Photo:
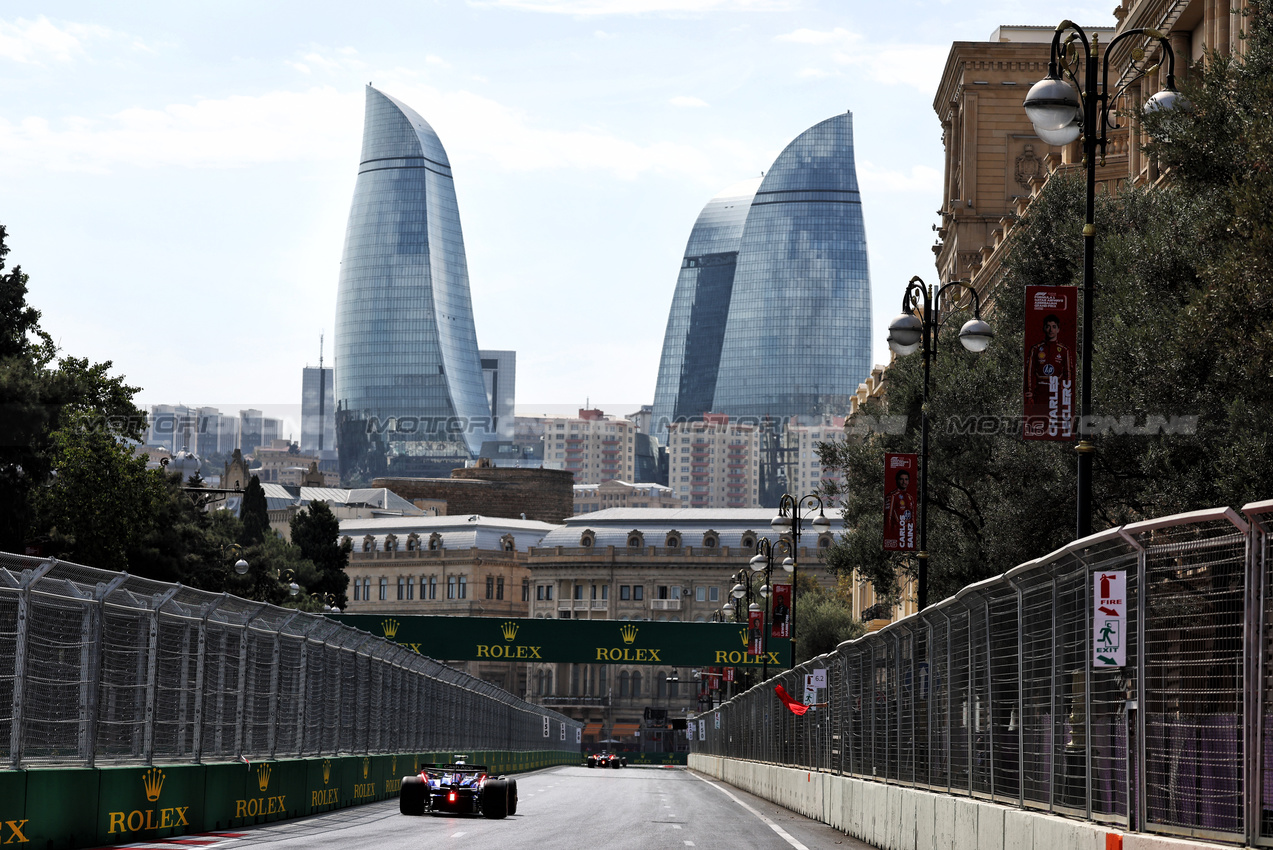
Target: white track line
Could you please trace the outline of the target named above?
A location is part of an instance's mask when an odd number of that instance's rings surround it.
[[[743,808],[753,814],[772,829],[789,844],[797,850],[808,850],[808,848],[784,830],[776,823],[747,803],[724,788],[691,771],[691,775],[720,791]]]

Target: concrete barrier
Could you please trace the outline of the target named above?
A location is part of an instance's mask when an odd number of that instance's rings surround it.
[[[955,796],[846,776],[838,776],[775,765],[691,753],[687,762],[690,768],[828,825],[883,850],[1221,850],[1229,845],[1137,833],[1125,833],[1112,827],[961,796]]]

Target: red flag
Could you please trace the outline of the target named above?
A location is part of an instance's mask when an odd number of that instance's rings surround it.
[[[796,715],[804,715],[809,707],[797,701],[789,695],[781,685],[776,685],[775,691],[780,700]]]

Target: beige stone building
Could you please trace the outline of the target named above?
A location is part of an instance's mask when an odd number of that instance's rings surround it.
[[[754,508],[760,505],[759,480],[763,433],[757,425],[732,422],[727,415],[707,413],[701,421],[671,423],[668,430],[668,485],[686,508]]]
[[[650,483],[633,484],[623,481],[613,480],[594,485],[574,485],[574,514],[579,514],[614,508],[680,508],[681,501],[668,486]]]

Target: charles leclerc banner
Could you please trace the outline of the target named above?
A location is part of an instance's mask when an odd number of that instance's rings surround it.
[[[1075,360],[1077,325],[1077,287],[1027,286],[1024,325],[1025,354],[1023,419],[1025,440],[1071,440],[1075,435]]]
[[[790,638],[791,584],[774,584],[772,590],[772,611],[771,638]]]
[[[764,641],[763,633],[764,611],[757,610],[748,612],[748,631],[749,635],[748,654],[755,656],[759,656],[763,653]]]
[[[918,478],[918,455],[906,453],[885,453],[885,504],[883,549],[887,552],[915,551],[916,547],[917,496]]]

